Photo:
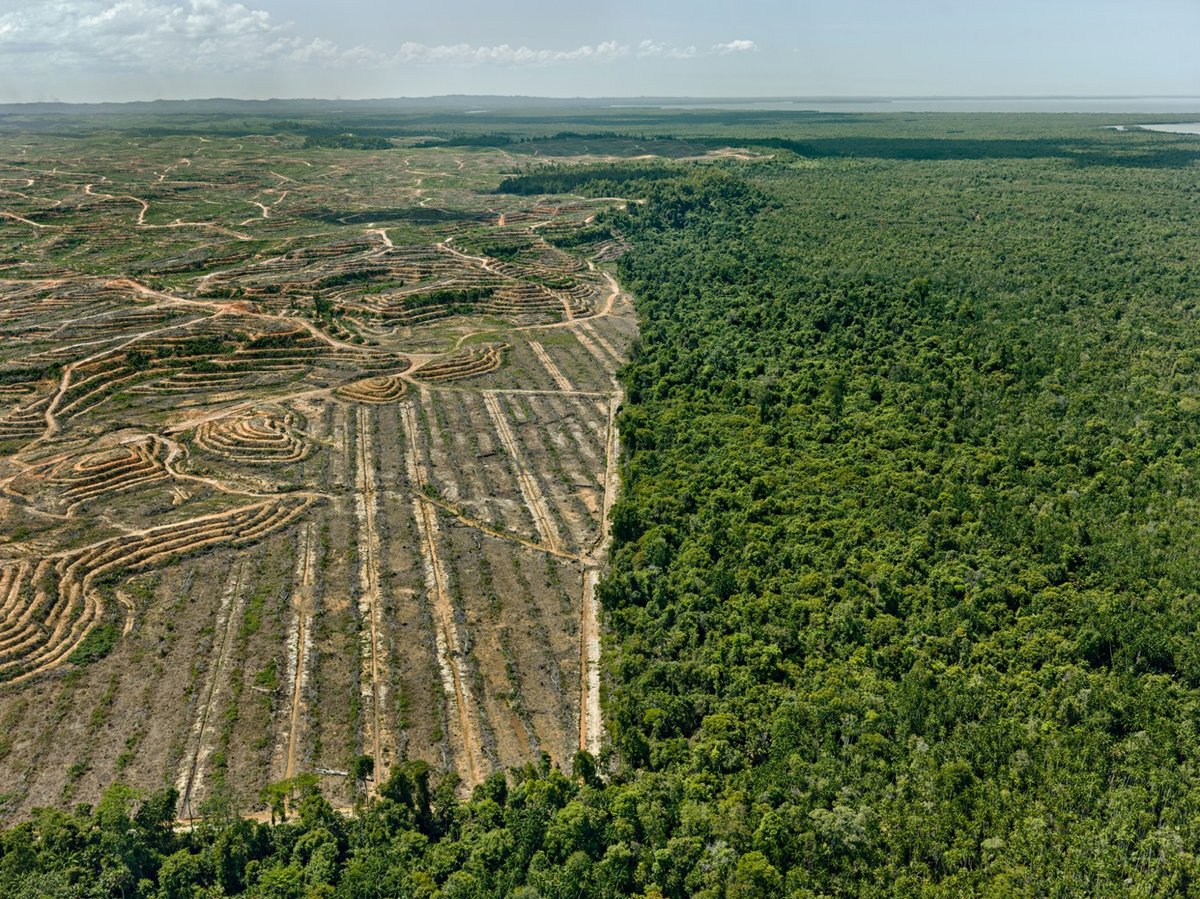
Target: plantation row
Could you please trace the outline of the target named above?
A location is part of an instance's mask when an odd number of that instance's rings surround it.
[[[9,590],[0,631],[0,681],[14,685],[70,661],[73,653],[86,652],[88,639],[112,641],[112,635],[97,631],[105,614],[105,605],[96,583],[108,575],[141,571],[223,543],[235,545],[250,543],[299,515],[307,508],[308,501],[278,501],[252,506],[175,525],[151,529],[137,535],[109,540],[75,553],[44,559],[31,570],[18,562],[19,577],[14,578]]]
[[[338,242],[323,248],[307,248],[243,267],[235,267],[200,279],[200,296],[230,296],[281,307],[305,300],[319,309],[342,312],[372,321],[414,325],[455,314],[477,312],[505,315],[553,314],[571,316],[588,314],[597,291],[578,259],[523,231],[508,231],[481,239],[475,231],[460,232],[483,245],[479,252],[494,251],[508,256],[506,246],[525,247],[532,239],[536,252],[510,261],[456,251],[448,241],[434,246],[393,246],[382,228],[354,240]],[[385,237],[382,247],[370,238],[375,232]]]

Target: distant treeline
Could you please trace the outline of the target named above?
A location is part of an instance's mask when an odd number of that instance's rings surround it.
[[[646,182],[663,180],[679,176],[683,170],[679,166],[639,164],[554,167],[531,173],[506,177],[497,188],[495,192],[524,195],[579,193],[588,196],[611,196],[617,194],[621,186],[631,182]]]
[[[390,149],[394,146],[389,139],[385,137],[372,135],[360,135],[348,133],[340,134],[310,134],[305,137],[304,144],[304,149],[325,148],[365,150],[383,150]]]
[[[412,146],[417,149],[426,149],[442,147],[489,147],[504,146],[513,143],[513,138],[507,134],[497,133],[466,135],[462,134],[444,138],[432,138],[420,141]]]
[[[647,140],[660,139],[644,136],[638,137],[616,131],[590,132],[560,131],[551,135],[536,136],[528,135],[515,137],[504,133],[472,134],[456,134],[441,138],[433,138],[415,144],[415,148],[460,147],[492,147],[569,140]]]

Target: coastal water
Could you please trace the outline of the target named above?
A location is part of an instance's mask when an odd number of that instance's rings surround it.
[[[876,112],[972,112],[1127,113],[1160,114],[1200,112],[1200,97],[1148,97],[865,97],[861,98],[809,97],[757,99],[707,99],[639,102],[633,101],[613,105],[621,108],[700,109],[753,110],[766,111],[805,110],[823,112],[871,113]]]
[[[1143,130],[1148,130],[1169,133],[1200,135],[1200,122],[1193,122],[1191,123],[1159,124],[1144,124],[1136,126]]]

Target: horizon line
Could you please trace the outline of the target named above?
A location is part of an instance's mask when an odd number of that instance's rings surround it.
[[[912,101],[1031,100],[1175,100],[1200,99],[1200,94],[1152,93],[1118,94],[1109,93],[1091,94],[891,94],[683,95],[661,94],[621,95],[585,95],[565,96],[530,94],[480,94],[459,92],[443,94],[353,97],[292,96],[254,97],[219,96],[173,97],[158,97],[151,99],[113,100],[44,100],[0,101],[0,106],[88,106],[169,103],[236,102],[243,103],[304,102],[353,103],[447,100],[527,100],[573,102],[626,101],[648,102],[652,101],[791,102],[815,101],[844,102]]]

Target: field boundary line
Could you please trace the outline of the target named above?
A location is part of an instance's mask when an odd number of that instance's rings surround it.
[[[195,740],[190,763],[184,761],[177,784],[179,795],[179,813],[181,817],[194,818],[192,802],[195,793],[203,782],[203,766],[214,749],[205,745],[210,719],[215,718],[216,705],[237,628],[236,623],[245,604],[244,595],[248,562],[244,560],[232,570],[225,589],[221,594],[216,631],[220,635],[216,659],[206,674],[202,707],[194,718],[189,742]]]
[[[408,401],[401,408],[400,420],[406,443],[406,467],[413,493],[413,507],[420,543],[427,590],[433,601],[434,622],[438,664],[444,692],[453,698],[457,713],[456,722],[461,742],[461,758],[457,765],[468,789],[481,781],[481,770],[487,767],[486,759],[482,757],[482,736],[476,733],[475,704],[471,691],[454,615],[454,610],[445,586],[446,579],[437,550],[438,523],[431,504],[423,502],[426,482],[418,456],[417,427],[413,403]]]
[[[375,784],[381,783],[384,773],[384,743],[382,706],[384,702],[385,686],[381,683],[380,668],[386,661],[379,637],[379,604],[380,594],[377,550],[379,539],[375,517],[377,501],[375,460],[370,446],[369,415],[364,407],[358,407],[356,419],[356,440],[355,513],[358,520],[358,551],[360,595],[358,602],[360,617],[364,625],[360,646],[365,643],[362,660],[370,685],[360,685],[361,694],[369,698],[371,709],[369,720],[371,753],[375,764]]]
[[[518,448],[516,441],[497,398],[494,394],[485,394],[484,399],[486,408],[501,441],[508,452],[517,476],[518,485],[527,506],[533,514],[543,543],[558,551],[561,546],[561,537],[541,494],[539,486],[534,478],[530,475]]]
[[[538,341],[530,340],[528,344],[533,353],[561,390],[565,393],[574,393],[574,387],[562,372],[550,356],[542,344]]]
[[[308,680],[308,668],[312,645],[312,626],[314,615],[313,600],[315,543],[312,522],[307,522],[301,526],[298,542],[301,547],[296,566],[296,585],[293,590],[292,601],[295,618],[295,637],[289,640],[289,675],[291,680],[290,711],[285,745],[286,749],[284,779],[290,779],[295,775],[296,750],[299,737],[301,710],[304,705],[303,693]]]

